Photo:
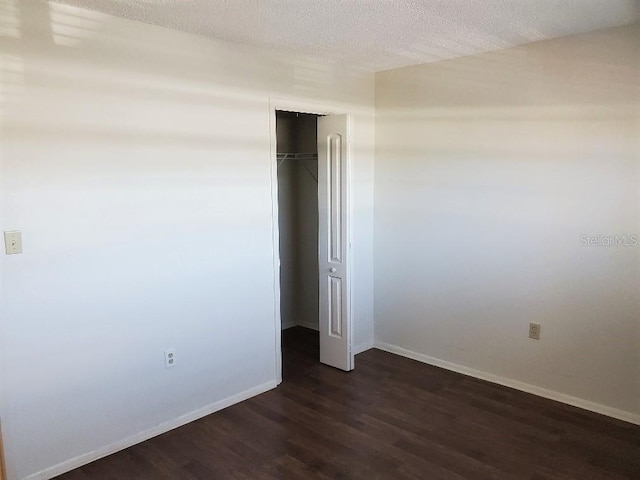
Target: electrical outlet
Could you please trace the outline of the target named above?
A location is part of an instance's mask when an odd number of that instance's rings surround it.
[[[166,368],[170,368],[175,366],[176,362],[176,353],[175,348],[170,348],[165,351],[165,364]]]
[[[529,338],[537,340],[540,340],[540,334],[541,328],[540,324],[536,323],[530,323],[529,326]]]

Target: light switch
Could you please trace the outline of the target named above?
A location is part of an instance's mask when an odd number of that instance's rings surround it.
[[[6,254],[8,255],[15,254],[22,254],[22,246],[21,231],[5,231],[4,234]]]

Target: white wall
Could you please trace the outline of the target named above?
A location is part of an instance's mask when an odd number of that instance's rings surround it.
[[[298,251],[298,275],[299,297],[297,317],[297,323],[302,326],[317,330],[319,329],[319,276],[318,253],[318,163],[317,159],[296,160],[297,206],[298,221],[297,225]]]
[[[319,330],[319,298],[318,285],[319,281],[318,260],[318,217],[317,174],[318,164],[317,159],[289,159],[281,162],[278,168],[279,202],[281,297],[281,309],[282,329],[298,326]]]
[[[296,166],[293,162],[278,160],[277,172],[278,182],[278,209],[280,269],[280,305],[281,329],[286,329],[297,325],[295,312],[297,295],[296,288],[296,216],[295,204],[296,194]],[[295,116],[288,113],[277,112],[276,121],[277,153],[292,152],[295,148],[295,135],[294,120]]]
[[[580,247],[580,235],[640,234],[640,29],[637,25],[538,43],[486,54],[384,72],[376,75],[375,247],[375,342],[385,348],[548,395],[639,422],[640,416],[640,247]],[[528,339],[528,322],[542,323],[541,341]]]
[[[280,303],[281,329],[286,329],[297,325],[296,311],[297,289],[297,262],[296,247],[297,243],[296,232],[296,185],[295,181],[297,171],[295,163],[290,161],[281,161],[278,166],[278,211],[279,233],[280,273]]]
[[[134,440],[236,399],[276,385],[273,260],[269,110],[269,98],[289,98],[335,105],[354,113],[355,343],[372,342],[372,250],[373,76],[314,61],[246,48],[74,8],[34,1],[14,2],[0,46],[1,100],[0,230],[22,229],[25,254],[0,257],[2,348],[1,414],[10,480],[18,480],[45,470],[44,477]],[[177,367],[164,369],[163,351],[169,346],[177,349]]]

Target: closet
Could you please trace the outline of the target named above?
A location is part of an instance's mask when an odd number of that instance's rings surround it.
[[[293,327],[302,327],[318,331],[318,192],[317,115],[280,111],[276,111],[276,126],[278,178],[278,202],[280,265],[281,318],[283,330]]]

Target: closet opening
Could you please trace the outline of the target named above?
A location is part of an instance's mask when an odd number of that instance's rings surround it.
[[[317,135],[318,115],[276,110],[276,135],[280,272],[280,303],[283,380],[320,362],[319,342],[319,283],[318,232],[319,219],[318,204],[318,148]]]

